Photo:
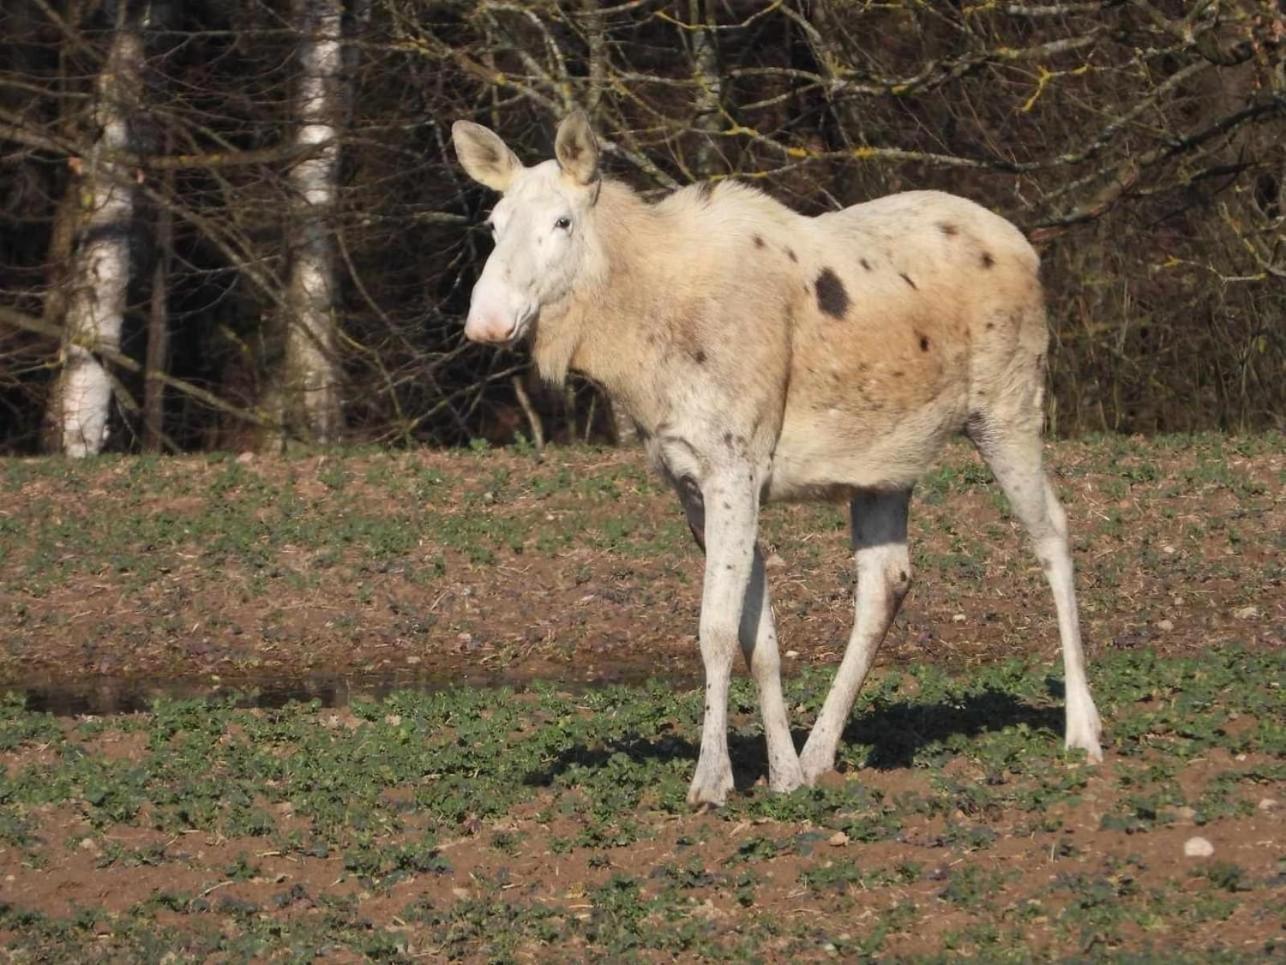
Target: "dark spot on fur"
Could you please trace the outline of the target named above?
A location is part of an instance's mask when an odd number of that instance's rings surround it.
[[[789,259],[793,262],[797,263],[798,259],[795,253],[792,248],[785,248],[785,252]]]
[[[831,268],[824,268],[817,278],[815,284],[818,307],[821,311],[838,319],[843,318],[849,305],[849,298],[843,284]]]
[[[921,335],[919,339],[919,343],[921,351],[926,352],[929,350],[930,345],[930,341],[928,337]]]
[[[946,222],[941,222],[938,226],[945,236],[952,237],[958,234],[958,229],[956,225]]]
[[[987,331],[993,330],[995,326],[993,322],[988,321],[985,326]]]
[[[918,290],[918,287],[912,279],[905,273],[899,273],[901,278],[914,290]]]
[[[990,252],[986,251],[982,251],[980,260],[983,267],[989,269],[994,265],[994,259]]]
[[[707,359],[707,356],[704,350],[698,349],[692,356],[697,365],[701,365],[705,363]]]
[[[904,376],[904,372],[901,370],[894,370],[892,373],[893,377],[900,378]]]
[[[763,248],[765,243],[763,239],[760,235],[756,234],[753,237],[753,241],[754,245],[758,248]]]
[[[723,441],[725,445],[731,448],[733,444],[733,435],[731,431],[726,431],[723,437]]]
[[[859,262],[861,266],[864,270],[868,271],[872,270],[869,262],[864,258],[860,258]]]
[[[909,574],[904,570],[899,572],[898,578],[899,582],[904,583],[909,582]]]

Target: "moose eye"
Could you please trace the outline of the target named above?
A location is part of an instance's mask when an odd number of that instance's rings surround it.
[[[570,218],[564,216],[557,219],[554,225],[556,229],[567,230],[571,227],[571,222]]]

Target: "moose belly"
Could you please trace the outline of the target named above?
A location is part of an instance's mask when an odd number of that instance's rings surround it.
[[[773,459],[766,495],[770,501],[846,497],[854,488],[897,489],[909,487],[933,464],[947,439],[962,427],[967,411],[965,393],[946,391],[928,403],[909,410],[859,410],[839,405],[788,405]]]

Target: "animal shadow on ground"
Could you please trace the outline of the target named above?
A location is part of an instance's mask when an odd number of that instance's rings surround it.
[[[898,701],[867,708],[853,717],[843,733],[844,744],[860,743],[872,746],[864,766],[885,770],[910,767],[919,751],[937,742],[956,736],[968,737],[1023,724],[1035,731],[1050,731],[1052,740],[1060,731],[1064,719],[1062,707],[1038,706],[1024,701],[1007,692],[986,688],[950,702],[932,704]],[[526,785],[547,786],[574,765],[592,769],[604,766],[615,755],[622,754],[639,765],[658,760],[688,759],[695,762],[700,747],[691,740],[671,734],[652,736],[631,733],[591,746],[581,742],[566,747],[542,767],[525,774]],[[745,791],[763,777],[765,764],[762,733],[735,730],[728,736],[736,789]],[[796,747],[802,748],[808,731],[794,731]]]
[[[910,767],[919,751],[933,744],[956,736],[973,737],[983,733],[1025,724],[1033,731],[1048,730],[1055,741],[1063,726],[1064,712],[1061,707],[1039,706],[1024,701],[1005,691],[986,688],[952,701],[933,704],[898,701],[871,707],[851,718],[843,734],[844,744],[860,743],[872,746],[864,766],[883,770]]]

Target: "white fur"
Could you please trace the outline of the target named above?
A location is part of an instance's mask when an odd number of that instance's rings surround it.
[[[701,753],[689,794],[692,804],[719,804],[733,786],[725,730],[732,657],[740,646],[759,686],[772,788],[786,791],[830,769],[853,701],[910,583],[905,517],[911,488],[951,434],[966,430],[988,462],[1031,537],[1055,596],[1067,681],[1067,744],[1100,759],[1098,718],[1085,677],[1065,519],[1041,467],[1040,425],[1048,338],[1036,255],[1016,227],[967,200],[938,192],[908,192],[809,219],[752,189],[725,182],[712,191],[689,187],[649,205],[623,184],[598,178],[597,149],[583,117],[572,117],[559,129],[556,160],[523,169],[494,134],[476,125],[456,125],[456,148],[472,177],[505,191],[492,216],[499,223],[498,242],[475,291],[465,333],[488,342],[529,336],[539,370],[555,382],[574,369],[596,380],[637,423],[655,465],[675,485],[706,558],[699,637],[707,678]],[[845,657],[800,760],[795,754],[781,692],[777,642],[756,534],[760,499],[838,498],[850,500],[858,582],[856,619]]]

